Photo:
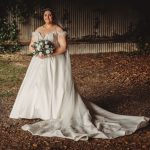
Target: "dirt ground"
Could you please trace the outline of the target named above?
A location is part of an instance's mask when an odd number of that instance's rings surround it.
[[[107,53],[103,54],[93,54],[75,55],[71,55],[72,73],[73,73],[74,81],[77,87],[79,92],[83,98],[89,101],[98,101],[98,105],[103,108],[115,113],[127,115],[132,115],[145,116],[150,117],[150,55],[134,55],[123,53]],[[18,82],[13,86],[9,86],[9,82],[5,82],[1,88],[1,90],[5,88],[13,92],[10,94],[6,94],[0,97],[0,107],[1,111],[0,118],[0,150],[30,150],[34,149],[41,150],[143,150],[150,150],[150,126],[139,130],[134,133],[134,134],[110,140],[98,139],[89,139],[89,141],[81,141],[75,142],[75,141],[66,139],[53,137],[54,138],[43,137],[37,136],[33,136],[28,132],[21,130],[21,126],[27,123],[33,123],[39,120],[31,120],[23,119],[15,120],[8,117],[10,112],[22,80],[25,74],[25,72],[31,60],[31,56],[17,54],[11,55],[0,55],[0,60],[16,67],[24,67],[24,70],[19,74],[17,74]]]

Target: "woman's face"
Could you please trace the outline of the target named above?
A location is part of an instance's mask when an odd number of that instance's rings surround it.
[[[51,11],[48,10],[44,12],[44,19],[45,23],[52,23],[53,19],[52,21],[52,15]]]

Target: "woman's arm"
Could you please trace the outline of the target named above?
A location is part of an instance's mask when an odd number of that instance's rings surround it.
[[[67,45],[66,34],[64,34],[65,32],[61,29],[61,30],[57,32],[59,32],[58,35],[58,39],[59,47],[58,47],[53,51],[55,52],[50,55],[54,56],[57,55],[62,54],[66,51]]]
[[[30,40],[29,48],[29,52],[33,53],[35,51],[33,47],[31,46],[34,44],[35,40],[35,36],[32,32],[31,42]],[[40,31],[40,28],[42,27],[38,27],[35,31]]]
[[[34,42],[33,36],[32,38],[29,45],[29,52],[32,52],[30,53],[34,52],[34,48],[32,46]]]

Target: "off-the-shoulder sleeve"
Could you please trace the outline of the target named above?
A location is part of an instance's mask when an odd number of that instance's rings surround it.
[[[38,33],[36,32],[32,32],[32,37],[38,36]]]
[[[67,32],[65,31],[57,31],[57,34],[60,36],[66,36],[67,34]]]
[[[36,32],[32,32],[31,37],[33,41],[37,41],[38,39],[38,33]]]

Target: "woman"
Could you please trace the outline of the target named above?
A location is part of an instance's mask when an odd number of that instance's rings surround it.
[[[85,101],[82,99],[75,87],[72,76],[71,69],[70,56],[67,49],[66,35],[67,33],[60,27],[53,22],[54,15],[52,10],[46,9],[44,12],[44,18],[45,24],[37,29],[32,35],[32,39],[28,49],[31,51],[35,51],[32,47],[33,42],[43,39],[44,40],[49,40],[53,42],[56,48],[53,54],[49,57],[45,57],[44,55],[34,56],[32,58],[25,76],[19,91],[14,105],[9,118],[25,118],[30,119],[39,118],[43,120],[33,124],[27,124],[21,127],[23,128],[21,129],[30,131],[33,135],[37,135],[51,137],[55,136],[67,138],[72,139],[76,141],[81,140],[87,140],[90,138],[97,138],[110,139],[115,138],[121,136],[128,135],[134,132],[138,129],[147,125],[148,125],[150,118],[142,116],[128,116],[115,114],[105,110],[91,102]]]

